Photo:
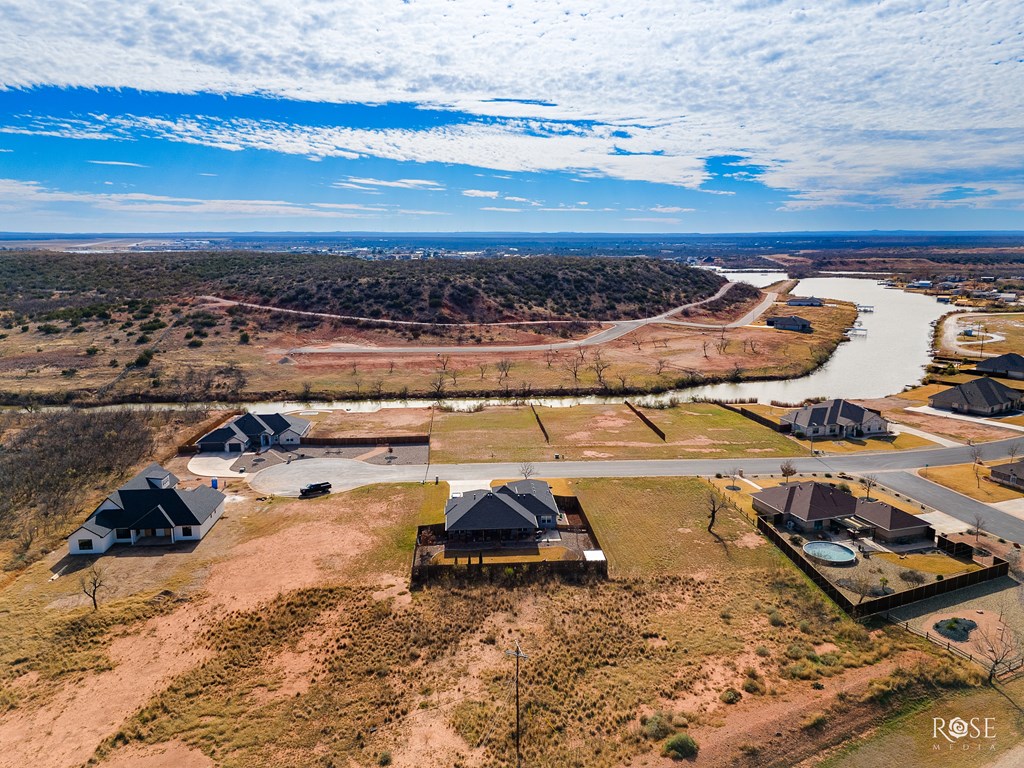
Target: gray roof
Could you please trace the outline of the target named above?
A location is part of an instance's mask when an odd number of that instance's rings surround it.
[[[296,416],[274,413],[263,414],[247,413],[233,419],[199,439],[197,443],[223,443],[234,438],[238,438],[243,441],[254,440],[258,441],[262,434],[279,435],[290,429],[303,436],[309,431],[311,421]]]
[[[999,356],[986,359],[978,363],[975,368],[977,371],[997,373],[1002,372],[1024,372],[1024,356],[1017,353],[1007,353]]]
[[[991,467],[991,475],[995,477],[1009,479],[1014,476],[1020,480],[1024,480],[1024,460],[1019,460],[1005,464]]]
[[[445,507],[445,531],[532,529],[538,528],[538,516],[548,514],[557,514],[557,507],[547,484],[537,480],[524,480],[501,486],[495,489],[483,489],[468,491],[461,496],[450,499]]]
[[[788,513],[803,521],[824,520],[848,516],[854,513],[857,501],[852,495],[822,483],[805,482],[796,484],[786,484],[766,489],[754,494],[753,498],[781,513]]]
[[[158,527],[200,525],[208,519],[225,499],[225,495],[208,486],[202,486],[190,491],[177,488],[178,478],[154,462],[108,496],[108,500],[117,506],[112,509],[96,509],[82,527],[101,536],[116,528],[153,528]]]
[[[990,408],[1020,401],[1024,397],[1024,393],[995,380],[987,378],[980,378],[948,389],[931,396],[930,401],[933,406],[944,407],[951,407],[955,403],[972,408]]]
[[[811,325],[810,321],[799,316],[781,316],[769,319],[768,323],[776,327],[810,327]]]
[[[857,517],[878,528],[888,531],[894,531],[928,526],[929,522],[884,502],[868,501],[858,498],[855,513]]]
[[[780,419],[784,423],[790,423],[795,426],[806,427],[837,425],[845,427],[861,425],[870,415],[881,416],[878,411],[871,410],[842,399],[834,399],[825,401],[788,412]]]

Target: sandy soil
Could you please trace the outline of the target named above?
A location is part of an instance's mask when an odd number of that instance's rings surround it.
[[[103,768],[213,768],[214,762],[200,751],[189,747],[178,741],[143,747],[131,747],[117,753],[99,764]]]
[[[921,403],[894,396],[880,399],[859,401],[866,407],[881,411],[887,419],[912,426],[928,432],[964,442],[971,440],[975,442],[985,442],[1009,438],[1018,433],[992,426],[903,410],[909,407],[919,406]]]

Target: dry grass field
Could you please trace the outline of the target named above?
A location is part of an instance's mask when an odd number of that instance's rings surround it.
[[[665,409],[642,409],[643,413],[666,433],[666,440],[662,440],[625,405],[580,405],[569,407],[537,407],[536,411],[550,438],[548,444],[530,407],[496,407],[475,413],[441,412],[436,415],[433,428],[431,460],[438,463],[453,463],[461,461],[530,461],[551,460],[556,453],[568,459],[643,458],[648,459],[761,456],[765,455],[796,456],[804,453],[797,443],[740,415],[715,405],[699,403],[688,403]]]

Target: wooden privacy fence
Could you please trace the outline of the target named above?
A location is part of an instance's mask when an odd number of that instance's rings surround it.
[[[992,557],[993,565],[906,590],[855,603],[823,576],[799,549],[790,544],[765,517],[758,516],[756,524],[758,529],[770,540],[825,593],[841,608],[853,618],[861,618],[885,612],[909,604],[1008,575],[1009,563],[997,557]]]
[[[743,407],[720,401],[711,401],[719,406],[769,428],[777,432],[789,432],[789,424],[782,424],[762,415]]]
[[[628,401],[624,401],[626,406],[647,426],[661,439],[664,441],[666,440],[666,433],[659,427],[648,417],[637,409],[633,404]]]
[[[394,436],[361,436],[339,437],[304,437],[301,441],[301,445],[320,446],[386,445],[428,445],[430,440],[429,435],[396,435]]]

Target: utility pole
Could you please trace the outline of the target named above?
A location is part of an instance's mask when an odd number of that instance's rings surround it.
[[[520,735],[520,708],[519,679],[520,659],[528,659],[529,657],[523,653],[517,639],[515,651],[506,651],[506,654],[515,658],[515,694],[516,716],[515,744],[516,750],[516,767],[520,768],[521,764]]]

